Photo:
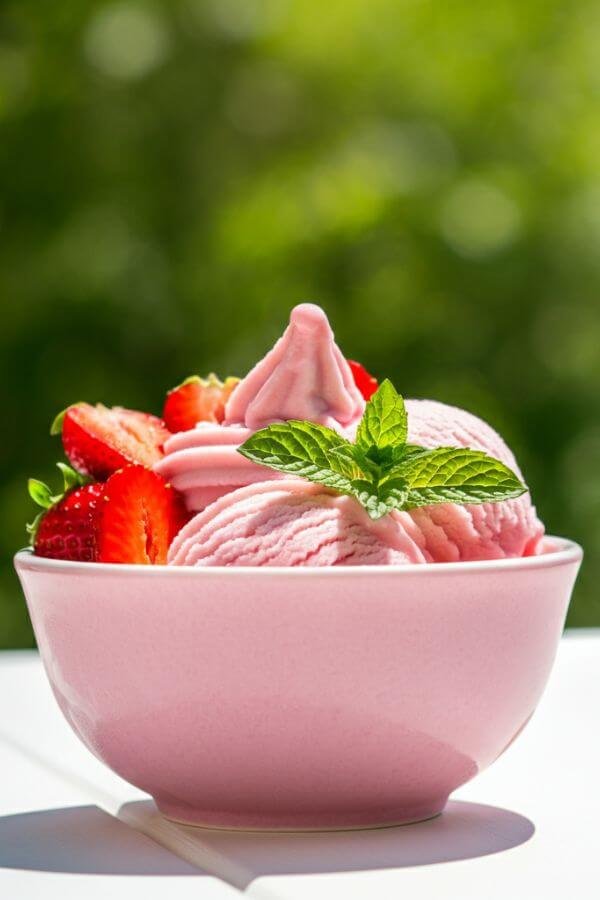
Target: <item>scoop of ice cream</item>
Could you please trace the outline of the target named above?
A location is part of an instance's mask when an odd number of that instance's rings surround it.
[[[358,423],[364,410],[365,402],[354,382],[350,367],[336,344],[326,315],[320,307],[312,304],[301,304],[292,310],[289,326],[270,352],[257,364],[237,387],[229,399],[225,412],[225,424],[241,424],[253,430],[257,430],[273,422],[293,419],[310,421],[340,430],[347,430]]]
[[[175,539],[169,553],[169,562],[174,565],[227,566],[298,565],[308,566],[421,563],[518,557],[535,553],[544,532],[528,494],[509,501],[471,505],[441,504],[391,514],[374,523],[355,500],[299,479],[285,479],[276,482],[258,482],[222,497],[190,521]],[[500,460],[520,475],[514,456],[499,435],[483,421],[463,410],[430,401],[407,401],[409,441],[426,447],[457,446],[481,450]]]
[[[349,366],[336,344],[325,313],[318,306],[303,304],[292,310],[289,326],[273,348],[236,387],[227,404],[224,425],[200,423],[194,429],[173,435],[164,444],[165,456],[154,469],[182,492],[189,510],[198,511],[225,493],[251,483],[279,478],[278,473],[244,459],[236,450],[254,431],[270,423],[294,418],[313,421],[352,436],[364,410],[365,402],[354,382]]]
[[[170,565],[210,566],[325,566],[379,564],[401,564],[427,561],[419,545],[421,536],[417,527],[412,527],[409,519],[402,528],[392,516],[373,522],[360,505],[350,497],[337,495],[320,486],[297,479],[285,479],[277,482],[264,482],[239,489],[222,497],[193,518],[180,532],[170,548],[168,560]]]
[[[471,560],[531,555],[536,552],[545,530],[538,517],[529,492],[515,499],[492,503],[465,505],[443,504],[415,509],[408,514],[422,533],[426,555],[435,561]],[[409,400],[405,403],[408,417],[408,441],[429,448],[444,446],[466,447],[483,451],[504,463],[522,479],[520,470],[513,454],[499,434],[484,421],[464,410],[437,402],[424,400]]]
[[[187,508],[191,511],[199,511],[221,496],[242,486],[256,482],[280,478],[279,473],[256,464],[247,459],[237,452],[237,448],[253,433],[243,426],[224,426],[203,421],[193,429],[175,434],[164,443],[165,457],[155,466],[155,470],[175,486],[184,496]]]

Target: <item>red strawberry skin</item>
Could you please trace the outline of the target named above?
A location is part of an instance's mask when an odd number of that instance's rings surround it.
[[[138,464],[151,468],[163,455],[162,446],[170,434],[161,420],[152,415],[119,407],[107,408],[100,404],[95,406],[85,403],[79,403],[68,408],[65,413],[62,425],[62,439],[65,452],[72,465],[81,473],[102,481],[117,470],[129,464]]]
[[[181,496],[160,476],[141,466],[128,466],[112,475],[104,485],[102,513],[99,525],[98,558],[99,562],[146,564],[166,564],[168,548],[174,537],[190,516],[186,510]]]
[[[34,540],[34,551],[36,555],[50,558],[75,561],[96,561],[98,554],[99,522],[103,501],[104,484],[91,484],[69,491],[61,501],[44,513],[40,520]]]
[[[212,373],[206,380],[196,376],[190,377],[177,387],[168,392],[163,409],[163,418],[170,431],[174,433],[192,429],[200,421],[219,423],[223,421],[225,414],[225,405],[231,393],[238,383],[239,379],[231,377],[222,382]]]
[[[377,379],[373,376],[359,363],[353,360],[347,360],[352,372],[355,383],[365,400],[369,400],[371,396],[375,393],[378,387]]]

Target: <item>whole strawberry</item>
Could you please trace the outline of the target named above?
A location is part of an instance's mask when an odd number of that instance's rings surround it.
[[[353,360],[347,360],[357,387],[367,402],[378,388],[378,380],[373,376],[359,363]]]
[[[171,432],[179,432],[193,429],[198,422],[205,421],[216,423],[222,422],[225,414],[225,406],[229,397],[239,382],[238,378],[228,376],[223,383],[213,372],[205,379],[195,375],[188,378],[179,385],[167,393],[163,410],[163,420]]]
[[[36,479],[30,479],[28,485],[30,495],[35,502],[45,510],[28,528],[35,554],[39,556],[72,561],[96,561],[98,552],[99,518],[102,503],[103,483],[87,483],[71,468],[59,462],[64,479],[64,494],[52,495],[49,487]]]
[[[64,494],[52,495],[49,487],[42,482],[30,478],[29,494],[44,510],[28,528],[34,554],[50,558],[75,561],[150,564],[164,564],[170,544],[176,534],[189,518],[181,496],[160,476],[140,465],[130,465],[116,471],[105,482],[85,483],[85,479],[67,465],[59,463],[64,479]]]

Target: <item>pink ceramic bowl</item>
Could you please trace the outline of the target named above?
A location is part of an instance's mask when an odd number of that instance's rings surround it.
[[[450,793],[496,759],[516,737],[535,709],[550,672],[582,553],[577,544],[548,538],[544,555],[511,560],[390,567],[324,568],[177,568],[50,561],[21,552],[15,558],[48,677],[64,715],[89,749],[122,777],[153,795],[164,815],[179,821],[216,827],[262,829],[318,829],[363,827],[421,820],[441,812]]]

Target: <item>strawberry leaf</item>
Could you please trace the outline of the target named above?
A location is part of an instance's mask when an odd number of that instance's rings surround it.
[[[67,407],[58,413],[53,420],[50,427],[50,435],[55,436],[61,434],[63,429],[64,419],[67,412],[70,407]]]
[[[64,493],[66,493],[73,488],[82,486],[90,482],[91,479],[88,478],[75,471],[72,467],[62,462],[58,462],[56,464],[63,476]]]
[[[36,504],[44,509],[48,509],[54,504],[55,500],[48,485],[38,479],[30,478],[28,481],[28,492],[30,497]]]
[[[33,548],[35,541],[40,522],[44,514],[43,512],[40,512],[34,519],[31,523],[26,523],[26,531],[29,536],[29,546]]]

